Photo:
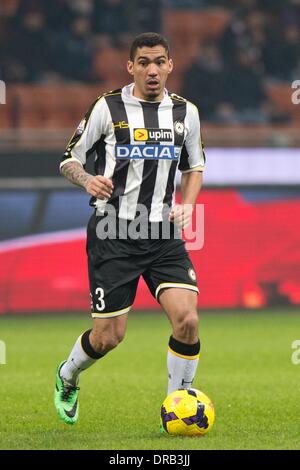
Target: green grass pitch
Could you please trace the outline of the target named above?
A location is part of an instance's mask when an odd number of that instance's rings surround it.
[[[88,315],[35,316],[27,317],[5,317],[0,319],[0,340],[5,341],[7,350],[7,364],[0,366],[0,449],[107,449],[112,450],[151,449],[155,450],[226,449],[300,449],[300,417],[299,408],[300,386],[300,365],[293,365],[291,360],[293,340],[300,339],[300,316],[296,311],[258,312],[200,313],[200,333],[202,348],[198,371],[194,386],[204,391],[212,400],[216,409],[216,421],[210,433],[202,438],[173,437],[159,434],[160,407],[166,393],[166,354],[170,326],[164,314],[134,311],[130,314],[126,338],[117,348],[81,376],[80,407],[79,422],[71,428],[58,420],[53,404],[54,375],[57,364],[66,357],[75,340],[91,323]]]

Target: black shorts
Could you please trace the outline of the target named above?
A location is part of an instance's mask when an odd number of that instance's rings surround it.
[[[94,214],[89,221],[87,233],[87,249],[92,317],[97,318],[108,318],[118,316],[129,312],[134,301],[139,279],[142,275],[151,293],[158,300],[160,290],[171,287],[188,289],[198,293],[197,281],[193,265],[185,248],[184,242],[180,239],[172,237],[168,239],[140,239],[136,240],[130,239],[99,239],[96,234],[96,226],[101,217]]]

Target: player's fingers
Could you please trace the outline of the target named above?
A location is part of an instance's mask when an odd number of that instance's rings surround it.
[[[184,219],[184,214],[180,213],[176,214],[175,214],[174,218],[176,222],[183,221]]]
[[[93,190],[94,189],[90,189],[86,191],[89,193],[87,194],[90,194],[92,196],[97,197],[97,191]]]
[[[178,217],[179,217],[183,216],[184,212],[182,209],[183,208],[178,208],[175,212],[175,216]]]
[[[113,189],[109,187],[108,188],[105,184],[101,183],[99,184],[97,184],[97,189],[98,191],[106,194],[110,197],[112,195],[113,191]]]
[[[100,198],[105,199],[109,199],[111,197],[111,193],[108,192],[104,190],[101,190],[97,192],[97,197]]]
[[[100,175],[96,175],[95,178],[96,181],[98,181],[109,189],[113,190],[113,185],[112,181],[108,178],[104,177]]]
[[[192,221],[192,216],[193,215],[189,214],[187,215],[186,216],[184,222],[184,228],[187,228],[189,225],[190,227],[190,225]]]
[[[112,192],[107,190],[103,185],[100,185],[100,187],[98,187],[98,184],[90,184],[86,189],[89,194],[95,197],[103,199],[108,199],[111,197],[112,193]]]
[[[183,222],[181,221],[175,221],[175,223],[181,230],[183,227]]]
[[[111,197],[113,190],[112,188],[108,188],[106,185],[99,181],[95,180],[91,183],[91,188],[97,192],[99,194],[97,195],[102,195],[106,197]]]

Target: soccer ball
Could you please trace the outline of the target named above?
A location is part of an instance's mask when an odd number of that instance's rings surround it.
[[[201,436],[207,433],[213,425],[215,417],[214,407],[210,399],[202,392],[196,389],[191,388],[187,389],[177,390],[168,395],[164,401],[161,408],[161,422],[164,429],[169,435],[196,436]]]

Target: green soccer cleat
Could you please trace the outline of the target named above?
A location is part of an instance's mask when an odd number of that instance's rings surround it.
[[[159,430],[160,434],[167,434],[165,430],[163,425],[161,423],[160,425],[160,429]]]
[[[54,400],[56,409],[59,416],[61,420],[68,424],[72,425],[76,423],[78,419],[79,410],[78,393],[79,387],[73,386],[65,381],[60,377],[60,372],[61,368],[66,361],[63,361],[57,368],[56,376],[56,380]]]

